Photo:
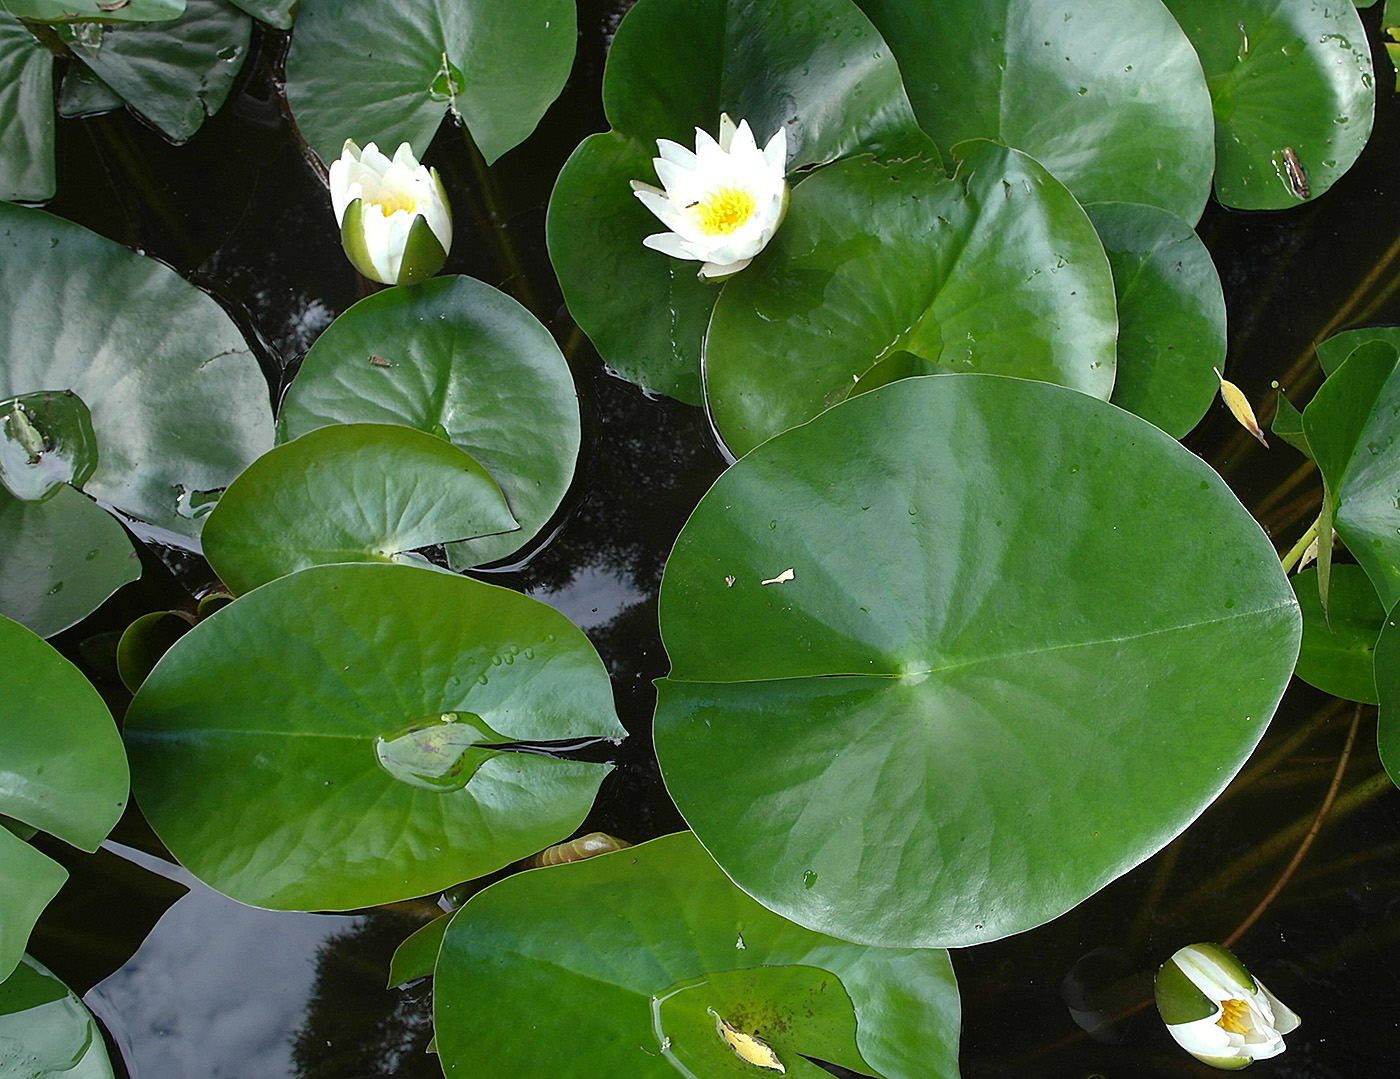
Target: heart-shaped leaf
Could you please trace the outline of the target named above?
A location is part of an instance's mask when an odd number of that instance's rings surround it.
[[[54,151],[53,57],[18,20],[0,12],[0,200],[42,201],[52,197],[56,190]]]
[[[438,543],[519,529],[498,484],[472,457],[441,438],[409,427],[384,424],[339,424],[317,429],[270,451],[249,467],[223,495],[203,530],[203,550],[222,582],[237,594],[308,566],[359,561],[392,561],[402,553]]]
[[[1082,202],[1123,201],[1148,204],[1168,210],[1189,223],[1197,222],[1209,194],[1213,162],[1211,102],[1195,51],[1161,4],[1139,0],[959,0],[955,3],[911,3],[904,0],[857,0],[894,50],[921,125],[944,148],[973,137],[992,139],[1033,156]]]
[[[833,1059],[886,1079],[955,1079],[959,1005],[949,957],[941,950],[865,948],[800,928],[765,909],[733,886],[690,833],[680,833],[599,857],[511,876],[472,897],[447,925],[434,977],[435,1030],[441,1060],[448,1079],[486,1074],[667,1078],[677,1075],[676,1061],[688,1062],[694,1075],[770,1074],[740,1059],[722,1040],[712,1008],[738,1030],[770,1043],[791,1075],[816,1075],[798,1053]],[[511,1016],[510,1022],[484,1022],[492,1015]]]
[[[730,281],[715,308],[705,344],[705,401],[715,427],[732,453],[742,455],[770,436],[807,420],[852,394],[910,374],[973,370],[1054,381],[1107,399],[1114,382],[1116,320],[1113,281],[1098,235],[1073,197],[1027,155],[977,140],[956,148],[961,157],[956,179],[920,160],[885,165],[868,159],[840,162],[814,175],[795,188],[786,223],[760,260]]]
[[[314,567],[277,579],[214,613],[174,644],[143,683],[128,712],[125,725],[137,799],[170,852],[206,883],[242,902],[277,909],[350,909],[422,895],[499,868],[569,834],[582,821],[609,766],[490,747],[506,742],[621,737],[607,674],[588,640],[559,613],[518,593],[456,576],[403,565],[352,564]]]
[[[1301,621],[1290,587],[1266,538],[1214,471],[1156,427],[1094,398],[1043,383],[978,374],[908,379],[859,396],[757,448],[721,476],[684,528],[665,567],[659,620],[673,670],[659,685],[654,742],[667,788],[697,835],[737,884],[774,911],[814,929],[870,944],[968,945],[1031,928],[1069,909],[1179,834],[1221,790],[1259,740],[1294,667]]]
[[[420,160],[447,112],[463,121],[489,164],[525,139],[563,88],[575,53],[576,13],[572,0],[355,0],[302,0],[286,65],[286,94],[301,134],[324,162],[336,160],[347,138],[363,146],[372,141],[388,154],[407,141]]]
[[[573,477],[580,439],[578,398],[570,370],[549,332],[512,298],[470,277],[446,277],[413,286],[387,289],[358,303],[335,320],[315,342],[284,399],[279,419],[279,436],[284,442],[331,423],[395,423],[438,434],[482,464],[503,490],[520,530],[451,544],[448,554],[455,569],[477,565],[509,555],[534,538],[558,507]]]
[[[700,351],[705,326],[721,284],[697,279],[698,263],[674,259],[641,245],[647,235],[665,230],[632,193],[630,180],[654,184],[658,138],[694,147],[696,127],[716,136],[721,112],[748,123],[761,147],[781,128],[787,129],[788,171],[863,153],[897,156],[934,149],[916,126],[895,62],[877,32],[850,0],[642,0],[628,12],[613,40],[604,77],[604,105],[612,131],[587,137],[564,166],[550,200],[546,230],[551,258],[571,313],[612,369],[645,387],[697,405],[700,401]]]
[[[1375,102],[1370,51],[1364,28],[1353,4],[1313,0],[1283,3],[1273,0],[1163,0],[1195,47],[1209,84],[1215,120],[1215,194],[1224,205],[1241,209],[1281,209],[1320,195],[1350,168],[1370,137]]]

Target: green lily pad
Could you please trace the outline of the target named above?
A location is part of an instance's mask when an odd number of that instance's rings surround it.
[[[1400,609],[1392,608],[1388,613],[1375,646],[1374,663],[1375,684],[1379,703],[1377,722],[1377,740],[1380,760],[1394,784],[1400,787]]]
[[[172,20],[179,17],[186,9],[186,0],[132,0],[125,4],[114,4],[100,0],[3,0],[3,7],[17,18],[26,18],[42,22],[62,23],[85,21],[103,23],[138,22]]]
[[[1215,194],[1224,205],[1240,209],[1282,209],[1320,195],[1350,168],[1370,137],[1375,102],[1371,58],[1365,31],[1353,4],[1314,0],[1280,4],[1275,0],[1163,0],[1195,47],[1209,84],[1215,120]]]
[[[91,69],[81,64],[71,64],[64,76],[61,86],[58,103],[59,114],[66,118],[90,116],[112,111],[124,107],[126,103],[124,98],[100,79]]]
[[[279,437],[283,442],[332,423],[394,423],[441,435],[484,466],[504,492],[520,530],[450,544],[448,554],[455,569],[478,565],[512,554],[536,536],[557,509],[572,480],[580,442],[579,402],[570,369],[548,331],[511,297],[468,277],[445,277],[409,287],[389,288],[354,305],[331,324],[313,344],[283,402],[279,419]]]
[[[792,1047],[775,1029],[772,1042],[792,1075],[808,1074],[798,1052],[858,1053],[859,1069],[887,1079],[955,1079],[959,1002],[946,951],[861,947],[801,928],[768,911],[733,886],[690,833],[680,833],[599,857],[511,876],[475,895],[455,914],[445,933],[434,980],[435,1029],[441,1061],[448,1078],[489,1074],[673,1078],[677,1067],[663,1054],[674,1048],[694,1063],[695,1037],[717,1036],[708,1008],[731,1010],[728,1021],[742,1029],[747,1018],[812,1004],[813,968],[828,973],[830,1002],[838,985],[851,1002],[838,1008],[825,1003],[792,1027]],[[703,1076],[731,1074],[732,1065],[710,1045],[709,1068],[688,1073]],[[747,1075],[770,1074],[752,1065],[742,1066]],[[483,1022],[482,1016],[507,1016],[509,1021]]]
[[[72,391],[30,393],[0,402],[0,483],[15,497],[29,501],[41,501],[53,496],[64,485],[82,486],[95,470],[98,454],[89,409]]]
[[[184,12],[174,21],[111,26],[99,32],[95,40],[87,34],[69,35],[68,48],[109,87],[173,141],[186,141],[223,105],[249,52],[252,20],[226,0],[189,0]]]
[[[113,1079],[114,1073],[101,1029],[76,994],[37,961],[26,955],[21,964],[0,985],[0,1044],[5,1047],[3,1059],[8,1073],[16,1079]]]
[[[272,444],[272,419],[266,382],[237,328],[218,304],[158,261],[138,255],[79,226],[37,210],[0,203],[0,306],[9,316],[0,323],[0,399],[38,391],[71,390],[88,406],[98,445],[98,466],[82,490],[131,516],[187,537],[197,535],[200,524],[190,507],[199,492],[221,489]]]
[[[1294,575],[1292,582],[1303,616],[1303,636],[1295,673],[1300,679],[1325,692],[1345,699],[1371,704],[1378,704],[1373,659],[1377,639],[1384,624],[1386,613],[1364,569],[1350,564],[1332,565],[1327,611],[1323,610],[1319,595],[1316,569],[1309,569]]]
[[[237,594],[308,566],[359,561],[395,561],[402,553],[435,544],[519,529],[498,484],[472,457],[441,438],[409,427],[385,424],[338,424],[314,430],[259,457],[227,490],[206,523],[202,538],[205,555],[222,582]]]
[[[864,943],[907,946],[966,945],[1029,929],[1064,912],[1180,834],[1221,790],[1259,740],[1294,667],[1301,619],[1276,553],[1216,473],[1162,431],[1093,397],[1043,383],[978,374],[907,379],[857,397],[757,448],[718,479],[685,526],[667,563],[660,596],[660,625],[673,670],[659,685],[654,737],[663,777],[679,809],[727,874],[765,906],[810,928]]]
[[[1116,379],[1111,400],[1178,438],[1188,433],[1205,414],[1220,387],[1214,369],[1224,370],[1226,351],[1226,311],[1222,287],[1211,257],[1192,227],[1172,213],[1151,206],[1107,202],[1084,206],[1108,254],[1117,296],[1119,324]]]
[[[953,3],[911,3],[904,0],[857,0],[894,50],[920,123],[944,149],[969,138],[990,138],[1033,156],[1082,202],[1124,201],[1158,206],[1191,223],[1198,221],[1209,194],[1213,164],[1211,100],[1194,49],[1162,5],[1134,0],[963,0]]]
[[[732,453],[742,455],[767,438],[807,420],[850,395],[906,375],[971,370],[1053,381],[1107,399],[1114,383],[1116,317],[1113,281],[1099,238],[1074,197],[1028,156],[987,142],[961,144],[958,174],[950,179],[936,165],[918,160],[887,165],[864,158],[835,164],[797,185],[785,225],[754,266],[733,278],[716,305],[706,340],[704,369],[706,404],[715,427]]]
[[[1311,459],[1312,455],[1303,427],[1302,414],[1284,395],[1281,388],[1276,397],[1276,409],[1274,418],[1270,424],[1270,432]]]
[[[1400,597],[1400,429],[1400,373],[1395,346],[1377,338],[1359,346],[1319,388],[1303,413],[1304,431],[1325,485],[1324,510],[1319,532],[1326,535],[1332,527],[1367,574],[1384,607],[1392,607]],[[1330,584],[1330,545],[1319,545],[1318,577],[1323,606],[1327,607]]]
[[[235,5],[259,20],[279,29],[289,29],[293,25],[301,0],[232,0]]]
[[[124,686],[133,694],[171,645],[191,629],[195,620],[183,612],[169,611],[153,611],[140,616],[123,631],[117,645],[116,660],[118,674]]]
[[[409,142],[420,159],[448,111],[464,122],[489,165],[526,138],[562,89],[575,54],[576,10],[571,0],[359,0],[351,5],[335,0],[302,0],[286,65],[286,93],[299,129],[311,148],[327,163],[339,158],[346,138],[362,146],[373,140],[390,156],[401,142]]]
[[[642,246],[644,237],[665,229],[632,194],[631,179],[654,184],[658,138],[694,147],[696,127],[716,136],[721,112],[748,123],[761,147],[781,128],[787,129],[788,172],[868,152],[895,158],[919,151],[936,157],[932,144],[918,131],[896,64],[878,33],[850,0],[641,0],[624,18],[612,43],[604,76],[604,106],[612,131],[587,137],[562,169],[550,200],[546,229],[550,255],[571,313],[613,371],[649,389],[694,404],[701,403],[700,354],[705,327],[722,283],[697,278],[698,263],[675,259]]]
[[[93,501],[66,485],[42,503],[22,501],[0,491],[0,612],[42,637],[49,637],[81,621],[123,585],[141,577],[141,566],[125,529]]]
[[[443,936],[452,915],[443,914],[422,926],[411,934],[396,948],[391,960],[387,986],[391,988],[433,975]]]
[[[57,192],[54,153],[53,57],[17,19],[0,13],[0,200],[42,201],[51,198]]]
[[[7,657],[0,678],[0,698],[5,701],[5,722],[0,727],[0,814],[55,836],[83,850],[94,851],[122,815],[128,792],[128,770],[120,736],[101,696],[73,665],[28,629],[6,618],[0,618],[0,653]],[[66,872],[45,856],[0,827],[0,843],[6,850],[3,899],[0,909],[0,977],[7,976],[19,961],[33,923],[66,878]]]
[[[1315,345],[1315,350],[1319,364],[1325,374],[1330,376],[1360,345],[1373,341],[1383,341],[1395,347],[1400,353],[1400,326],[1377,326],[1351,329],[1338,333]]]
[[[493,871],[571,833],[583,819],[609,766],[515,751],[479,750],[501,742],[622,737],[607,674],[588,640],[559,613],[517,593],[468,579],[403,565],[350,564],[314,567],[271,582],[213,614],[174,644],[140,687],[124,724],[138,802],[159,836],[177,859],[205,882],[244,903],[276,909],[351,909],[417,896]]]

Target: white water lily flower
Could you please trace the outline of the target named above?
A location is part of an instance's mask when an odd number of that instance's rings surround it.
[[[436,171],[420,165],[407,142],[401,144],[391,161],[371,142],[362,150],[351,140],[346,140],[341,157],[330,165],[329,180],[332,202],[346,253],[360,274],[385,284],[408,284],[431,277],[443,266],[452,243],[452,221],[446,194]]]
[[[789,189],[785,180],[786,130],[780,127],[761,152],[745,119],[736,126],[727,114],[721,115],[718,141],[697,127],[695,152],[667,139],[656,140],[660,156],[654,159],[655,170],[665,189],[632,180],[633,193],[670,231],[646,236],[645,246],[679,259],[702,261],[701,277],[724,277],[743,269],[771,240],[786,213]]]
[[[1285,1051],[1284,1036],[1298,1027],[1301,1019],[1256,981],[1231,953],[1219,945],[1204,943],[1179,949],[1157,974],[1155,993],[1158,1009],[1175,1041],[1205,1064],[1227,1070],[1240,1070],[1256,1060],[1272,1058]]]

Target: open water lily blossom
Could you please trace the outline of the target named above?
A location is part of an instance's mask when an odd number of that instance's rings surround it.
[[[1238,1070],[1257,1060],[1271,1058],[1285,1051],[1283,1036],[1299,1027],[1300,1018],[1255,980],[1232,953],[1217,944],[1201,943],[1182,948],[1159,971],[1154,988],[1158,1009],[1172,1037],[1198,1060],[1220,1069]]]
[[[742,270],[771,240],[786,213],[789,189],[785,179],[786,133],[781,127],[760,151],[745,119],[736,126],[727,114],[721,114],[718,140],[697,127],[695,152],[667,139],[656,140],[660,156],[653,161],[663,188],[632,180],[633,193],[670,231],[646,236],[645,246],[679,259],[701,261],[700,276],[724,277]]]
[[[420,165],[408,143],[402,143],[390,160],[370,141],[362,151],[352,140],[346,140],[341,157],[330,165],[329,178],[331,197],[346,255],[362,275],[385,284],[408,284],[427,279],[442,268],[452,243],[452,220],[446,194],[436,171]]]

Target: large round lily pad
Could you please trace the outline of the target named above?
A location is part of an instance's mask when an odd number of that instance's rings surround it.
[[[1371,56],[1366,34],[1354,5],[1326,0],[1230,0],[1163,0],[1195,47],[1209,84],[1215,118],[1215,193],[1224,205],[1241,209],[1281,209],[1320,195],[1351,167],[1371,134],[1375,101]]]
[[[17,19],[0,10],[0,199],[44,200],[52,197],[56,190],[54,147],[53,57]]]
[[[786,127],[789,171],[864,152],[902,157],[911,152],[937,153],[917,127],[895,63],[879,34],[850,0],[641,0],[623,19],[610,49],[603,87],[605,109],[613,130],[586,138],[563,168],[551,197],[547,225],[550,255],[571,312],[611,368],[646,387],[697,405],[700,401],[700,351],[705,326],[721,286],[718,281],[697,279],[698,263],[677,260],[641,245],[647,235],[665,230],[632,193],[629,181],[658,182],[652,162],[662,137],[692,149],[698,127],[716,136],[721,112],[748,123],[761,146]]]
[[[448,110],[463,121],[489,164],[527,137],[564,86],[575,56],[576,14],[573,0],[355,0],[302,0],[286,64],[286,93],[299,129],[311,148],[327,163],[339,158],[346,138],[363,146],[372,140],[390,155],[401,142],[409,142],[421,158]]]
[[[1195,50],[1157,0],[958,0],[954,2],[909,2],[905,0],[857,0],[893,48],[920,123],[944,149],[967,138],[992,138],[1034,157],[1082,201],[1131,201],[1162,207],[1191,223],[1197,222],[1209,194],[1213,162],[1211,102]]]
[[[230,486],[211,515],[202,535],[205,554],[222,582],[237,594],[307,566],[349,562],[393,561],[405,552],[437,543],[518,530],[499,486],[473,458],[443,439],[409,427],[386,424],[338,424],[314,430],[263,455]]]
[[[686,524],[668,561],[660,595],[660,623],[673,670],[660,682],[654,741],[667,787],[698,836],[735,882],[771,909],[817,931],[880,945],[965,945],[1028,929],[1069,909],[1178,835],[1222,789],[1260,738],[1292,671],[1300,634],[1298,607],[1272,547],[1217,474],[1159,429],[1087,395],[1042,383],[978,374],[906,379],[858,397],[752,451],[719,479]]]
[[[435,973],[435,1032],[448,1079],[489,1074],[591,1079],[601,1076],[662,1079],[686,1073],[703,1077],[777,1074],[740,1060],[716,1030],[718,1017],[768,1043],[791,1076],[822,1076],[799,1053],[830,1060],[885,1079],[953,1079],[957,1076],[958,996],[946,951],[860,947],[798,927],[761,907],[731,883],[690,833],[680,833],[604,856],[512,876],[474,896],[447,925]]]
[[[52,834],[82,849],[94,852],[121,816],[127,800],[129,779],[126,758],[114,721],[99,693],[75,667],[28,629],[6,618],[0,618],[0,653],[6,657],[0,672],[0,697],[5,703],[5,720],[0,726],[0,816]],[[68,874],[56,863],[0,825],[0,843],[6,867],[0,887],[0,981],[17,965],[35,921]]]
[[[1102,245],[1085,213],[1067,190],[1027,155],[980,140],[958,146],[958,173],[951,179],[932,163],[917,160],[886,165],[867,159],[845,161],[826,168],[797,186],[784,228],[756,263],[731,281],[716,305],[705,344],[704,379],[707,410],[726,445],[735,456],[862,390],[910,375],[971,370],[1052,381],[1107,399],[1114,384],[1117,321],[1113,280]]]
[[[125,718],[136,796],[145,815],[172,853],[204,882],[245,903],[279,909],[349,909],[418,896],[493,870],[566,837],[583,819],[609,766],[489,747],[509,742],[621,737],[607,674],[587,638],[556,611],[517,593],[460,577],[399,564],[317,566],[271,582],[215,613],[174,644],[141,686]]]
[[[504,492],[520,530],[451,544],[448,552],[455,568],[477,565],[507,556],[533,539],[557,509],[573,477],[580,441],[579,402],[570,369],[549,332],[514,299],[469,277],[448,277],[382,291],[350,307],[315,341],[282,404],[278,435],[285,442],[323,425],[342,423],[397,423],[440,435],[484,466]]]
[[[37,210],[0,203],[0,307],[7,315],[0,323],[0,399],[34,392],[72,390],[90,411],[98,452],[97,468],[81,487],[85,492],[137,518],[184,536],[196,536],[201,522],[189,515],[190,496],[224,488],[244,467],[272,445],[272,418],[266,382],[235,324],[211,297],[191,286],[162,263],[138,255],[79,226]]]

